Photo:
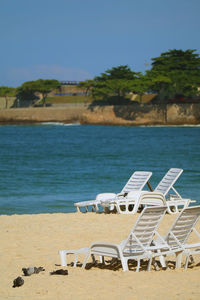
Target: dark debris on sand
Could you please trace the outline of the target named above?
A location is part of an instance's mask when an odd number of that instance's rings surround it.
[[[22,270],[25,276],[29,276],[33,274],[37,274],[42,271],[44,271],[46,270],[42,267],[37,267],[39,268],[35,267],[30,267],[26,268],[22,268]]]
[[[50,275],[68,275],[68,270],[61,269],[51,272],[50,271]]]
[[[22,277],[18,276],[20,277],[17,277],[17,278],[13,280],[13,288],[22,286],[24,283],[24,279],[23,281]]]

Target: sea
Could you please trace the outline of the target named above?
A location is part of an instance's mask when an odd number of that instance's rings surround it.
[[[196,200],[196,204],[200,206],[200,126],[166,127],[165,126],[141,127],[88,125],[53,123],[42,123],[26,125],[0,125],[0,214],[10,215],[15,214],[62,213],[76,212],[75,202],[95,199],[98,193],[109,192],[119,193],[134,171],[153,171],[150,181],[153,188],[155,187],[170,168],[182,168],[184,171],[175,184],[176,189],[182,197]]]

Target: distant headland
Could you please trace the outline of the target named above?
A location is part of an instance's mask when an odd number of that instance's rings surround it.
[[[192,103],[170,104],[164,106],[156,104],[141,104],[137,103],[130,105],[102,105],[82,104],[77,104],[55,105],[51,107],[14,108],[8,109],[0,109],[0,123],[3,124],[14,123],[12,124],[26,123],[55,122],[88,124],[107,125],[116,125],[137,126],[142,125],[146,126],[151,125],[196,125],[200,124],[200,103]]]

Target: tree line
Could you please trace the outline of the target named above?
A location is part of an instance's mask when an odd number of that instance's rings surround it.
[[[131,93],[137,94],[141,97],[146,93],[156,93],[160,102],[164,103],[169,99],[180,98],[190,98],[199,96],[200,82],[200,56],[196,52],[196,50],[187,49],[186,51],[174,49],[163,53],[158,57],[152,59],[151,68],[144,73],[132,71],[128,65],[122,65],[109,69],[92,79],[80,82],[79,86],[81,89],[85,89],[87,95],[89,95],[95,100],[104,100],[116,103],[120,101],[122,102],[126,100],[126,96]],[[59,80],[43,79],[24,82],[19,88],[0,86],[0,96],[6,98],[11,96],[15,96],[22,101],[24,100],[33,102],[38,98],[37,93],[42,94],[43,103],[44,107],[47,95],[52,91],[60,88],[60,84]]]
[[[16,97],[19,101],[23,102],[24,101],[28,101],[29,103],[33,103],[37,100],[39,99],[38,94],[42,94],[42,98],[43,106],[46,106],[46,99],[49,93],[53,90],[59,89],[60,87],[60,83],[58,80],[52,79],[39,79],[37,80],[24,82],[20,87],[16,88],[4,86],[0,86],[0,97],[5,97],[6,101],[6,107],[7,109],[7,105],[8,97]]]
[[[197,50],[185,50],[187,51],[173,49],[163,53],[158,57],[152,59],[151,69],[142,74],[141,72],[133,72],[128,65],[123,65],[106,70],[105,72],[91,80],[80,82],[80,87],[85,87],[88,94],[89,94],[95,99],[101,99],[114,100],[124,99],[127,94],[132,93],[142,96],[146,93],[156,93],[160,102],[165,102],[169,99],[179,98],[191,98],[199,95],[200,81],[200,58],[196,51]]]

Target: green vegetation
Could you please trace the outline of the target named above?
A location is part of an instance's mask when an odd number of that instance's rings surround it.
[[[180,50],[171,50],[167,52],[163,53],[162,52],[160,57],[154,58],[152,60],[152,69],[147,72],[146,76],[149,80],[149,89],[157,92],[162,100],[172,98],[176,98],[177,96],[188,97],[192,97],[198,95],[198,87],[200,87],[200,59],[199,55],[194,53],[196,50],[188,50],[184,51]]]
[[[16,88],[4,86],[1,86],[0,89],[0,97],[4,97],[6,101],[6,109],[8,106],[8,97],[15,97],[16,95]]]
[[[87,93],[91,95],[95,100],[107,101],[109,104],[113,99],[116,104],[118,102],[125,103],[128,94],[133,93],[138,94],[141,100],[144,93],[156,93],[160,102],[165,103],[170,99],[199,96],[198,88],[200,87],[200,58],[198,54],[194,53],[196,50],[188,50],[184,51],[175,49],[161,54],[161,56],[152,59],[152,68],[144,74],[137,72],[133,72],[127,65],[115,67],[109,70],[107,70],[99,76],[91,80],[85,81],[80,83],[80,87],[84,87],[87,89]]]
[[[92,98],[97,101],[101,99],[110,104],[127,102],[127,100],[129,101],[131,91],[132,92],[140,94],[145,92],[147,88],[145,84],[147,82],[144,80],[142,80],[144,76],[140,73],[133,72],[127,65],[123,65],[125,66],[120,66],[107,70],[99,76],[95,77],[94,80],[90,80],[86,81],[80,83],[79,88],[85,88],[88,94],[92,96]]]
[[[50,97],[49,93],[53,91],[57,91],[61,92],[61,86],[59,80],[41,79],[34,81],[28,81],[24,83],[16,89],[3,86],[0,89],[0,95],[6,99],[10,96],[16,96],[20,103],[25,103],[43,106],[55,104],[74,103],[80,103],[113,104],[127,104],[132,103],[131,98],[133,94],[138,95],[135,98],[136,101],[141,102],[150,94],[156,94],[159,102],[164,105],[171,99],[181,99],[197,97],[200,96],[200,57],[195,50],[187,49],[186,51],[173,49],[163,53],[158,57],[152,59],[151,69],[144,73],[132,71],[128,65],[117,66],[107,70],[103,73],[91,80],[82,81],[77,87],[81,89],[81,92],[85,92],[85,95],[76,95],[76,91],[70,90],[73,95],[63,96],[56,96]],[[42,94],[42,99],[40,99]],[[7,99],[6,106],[7,108]]]
[[[40,79],[35,81],[30,81],[26,82],[19,87],[17,93],[17,98],[21,100],[22,101],[28,101],[34,103],[39,97],[37,96],[37,92],[38,93],[42,94],[42,102],[43,106],[46,106],[46,99],[49,93],[53,90],[59,89],[60,88],[60,84],[59,81],[55,80],[45,79],[47,80]]]
[[[90,96],[80,95],[71,95],[69,96],[59,96],[47,97],[46,100],[46,105],[58,104],[62,104],[79,103],[88,103],[92,102],[92,98]],[[41,106],[42,102],[42,100],[36,103],[38,104],[36,105]]]

